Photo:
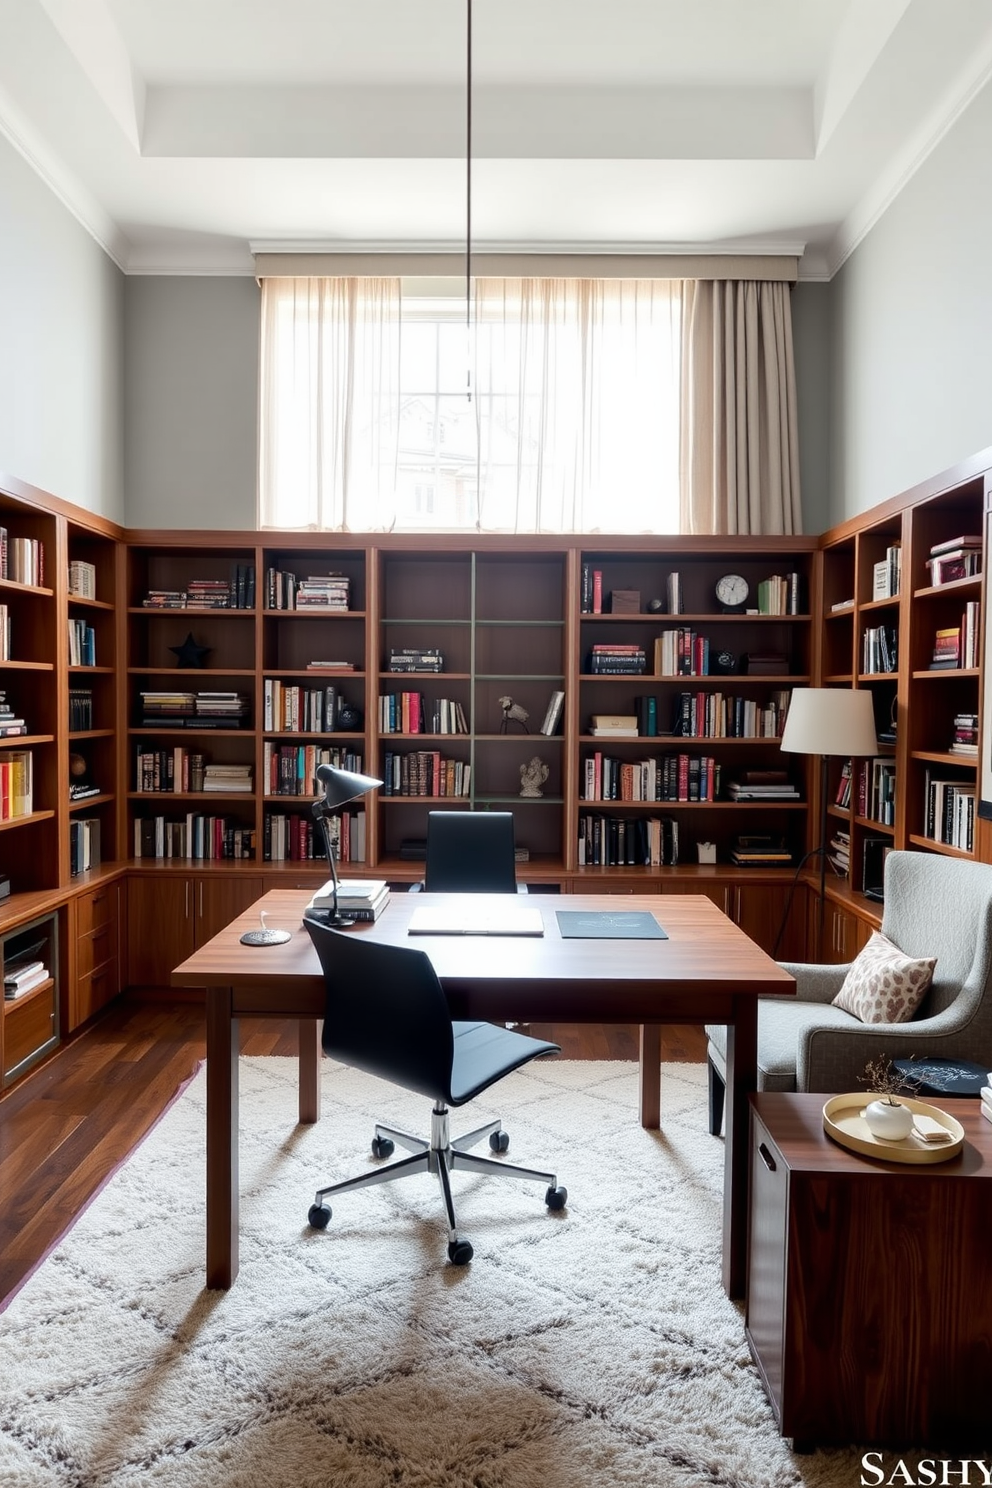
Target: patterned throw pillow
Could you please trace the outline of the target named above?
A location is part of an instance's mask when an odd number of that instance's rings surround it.
[[[851,965],[833,1004],[847,1011],[867,1024],[904,1022],[913,1017],[932,981],[936,958],[914,959],[906,955],[880,931],[874,931],[868,942]]]

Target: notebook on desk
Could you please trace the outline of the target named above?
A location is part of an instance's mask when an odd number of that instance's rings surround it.
[[[460,904],[449,907],[420,907],[415,910],[409,922],[408,933],[414,935],[542,936],[544,932],[543,920],[540,910],[518,907],[511,899],[506,908],[475,909]]]

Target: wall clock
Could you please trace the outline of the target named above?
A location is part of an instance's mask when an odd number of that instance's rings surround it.
[[[738,612],[743,611],[750,591],[748,583],[744,577],[738,574],[728,573],[718,579],[715,586],[716,597],[723,611],[728,612]]]

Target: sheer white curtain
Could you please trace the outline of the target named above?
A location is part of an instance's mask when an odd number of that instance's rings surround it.
[[[477,419],[479,438],[479,529],[491,531],[532,532],[677,532],[679,520],[679,396],[681,295],[679,281],[540,278],[482,278],[475,281]]]
[[[265,278],[261,284],[259,518],[261,527],[344,530],[380,530],[393,522],[399,415],[400,280],[396,278]]]
[[[681,531],[691,534],[797,534],[802,532],[797,415],[790,290],[787,282],[695,280],[684,283],[682,398]]]

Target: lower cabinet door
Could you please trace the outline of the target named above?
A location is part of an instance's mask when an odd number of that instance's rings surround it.
[[[169,985],[172,970],[194,951],[194,899],[192,878],[157,874],[133,875],[128,884],[128,986],[165,987]]]

